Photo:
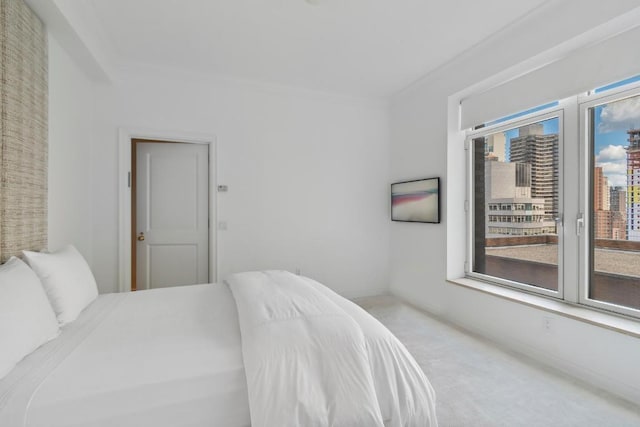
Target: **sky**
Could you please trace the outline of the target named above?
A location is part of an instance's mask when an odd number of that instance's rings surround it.
[[[624,148],[628,145],[626,130],[640,127],[640,95],[595,107],[594,153],[596,161],[596,166],[601,166],[605,175],[609,180],[609,185],[626,187],[626,152]],[[599,93],[635,82],[640,81],[639,75],[598,88],[593,91]]]
[[[604,174],[608,177],[610,186],[626,186],[626,153],[625,148],[628,144],[626,130],[640,128],[640,96],[637,96],[595,107],[594,152],[597,166],[602,166]]]

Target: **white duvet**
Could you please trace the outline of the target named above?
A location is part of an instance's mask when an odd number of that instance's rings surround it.
[[[324,426],[365,427],[436,426],[434,391],[418,365],[400,342],[382,325],[361,309],[313,280],[282,271],[237,273],[226,280],[233,294],[237,308],[242,341],[242,351],[247,382],[252,427],[295,426],[305,427]]]
[[[436,426],[434,392],[421,370],[399,341],[383,326],[362,309],[314,281],[283,272],[262,272],[233,275],[226,284],[199,285],[100,296],[72,323],[64,327],[60,335],[28,356],[0,381],[0,426],[21,427],[188,427],[286,427],[290,426],[315,427]]]

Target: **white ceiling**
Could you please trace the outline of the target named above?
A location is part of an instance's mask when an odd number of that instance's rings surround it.
[[[315,6],[303,0],[87,0],[92,21],[97,21],[102,28],[95,29],[110,44],[119,64],[139,63],[183,68],[224,76],[361,96],[385,96],[395,93],[545,2],[540,0],[319,0]]]

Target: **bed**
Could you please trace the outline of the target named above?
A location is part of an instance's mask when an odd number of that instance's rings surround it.
[[[361,308],[313,280],[281,271],[263,271],[232,275],[222,283],[187,286],[99,296],[55,337],[22,359],[0,382],[0,426],[219,426],[223,427],[262,426],[436,426],[434,393],[427,379],[409,353],[389,331]]]

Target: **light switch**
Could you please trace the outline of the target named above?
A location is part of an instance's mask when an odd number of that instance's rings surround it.
[[[218,224],[218,229],[221,230],[226,230],[228,229],[228,225],[227,221],[219,221]]]

